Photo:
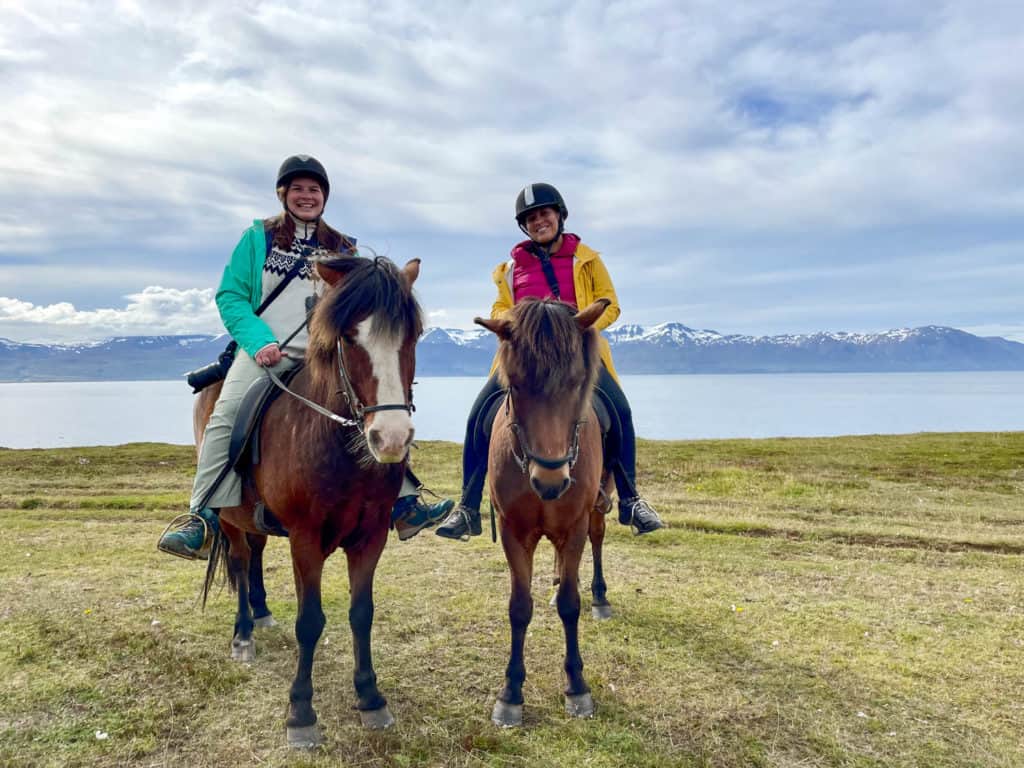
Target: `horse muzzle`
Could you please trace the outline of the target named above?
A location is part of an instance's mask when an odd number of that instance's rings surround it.
[[[365,434],[368,447],[375,460],[383,464],[402,462],[407,456],[415,431],[410,417],[406,413],[398,412],[392,412],[387,414],[378,414],[366,428]]]
[[[571,476],[566,466],[556,470],[550,470],[531,465],[530,478],[530,486],[542,501],[553,501],[564,495],[571,485]]]

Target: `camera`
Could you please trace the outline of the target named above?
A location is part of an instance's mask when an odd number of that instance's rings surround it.
[[[203,389],[225,378],[233,362],[238,343],[232,340],[216,361],[186,374],[186,381],[193,389],[193,393],[197,393]]]

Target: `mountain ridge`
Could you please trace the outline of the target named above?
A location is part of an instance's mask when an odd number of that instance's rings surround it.
[[[649,326],[622,324],[603,333],[612,347],[616,368],[623,374],[733,373],[872,372],[1024,370],[1024,344],[999,337],[980,337],[955,328],[933,325],[871,333],[818,331],[814,333],[761,336],[722,333],[709,329],[696,329],[675,321]],[[111,337],[102,341],[61,344],[22,343],[0,338],[0,381],[166,380],[181,377],[186,372],[214,361],[227,342],[227,334],[202,334]],[[432,327],[426,330],[417,347],[417,374],[423,376],[484,376],[489,370],[496,346],[495,336],[484,329],[461,330]]]

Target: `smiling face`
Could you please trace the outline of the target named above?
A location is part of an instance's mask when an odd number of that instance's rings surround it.
[[[286,190],[284,203],[288,211],[297,218],[303,221],[314,221],[322,214],[324,207],[324,195],[320,183],[314,179],[306,177],[296,177],[290,181]]]
[[[552,207],[545,207],[528,211],[523,218],[523,223],[526,228],[527,233],[533,241],[540,243],[547,243],[554,239],[558,233],[559,217],[558,211]]]

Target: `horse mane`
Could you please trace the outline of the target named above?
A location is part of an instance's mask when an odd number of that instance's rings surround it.
[[[331,260],[331,269],[343,274],[343,278],[326,292],[317,305],[310,323],[307,359],[315,379],[327,378],[336,385],[336,374],[334,367],[337,339],[352,331],[355,325],[372,314],[376,317],[373,329],[374,335],[416,340],[422,333],[422,312],[409,284],[394,263],[384,257],[368,258],[352,256]]]
[[[499,346],[498,353],[500,376],[506,386],[510,378],[525,385],[532,394],[549,398],[556,397],[571,389],[591,390],[596,379],[600,362],[597,332],[591,327],[581,332],[574,318],[576,311],[571,305],[556,300],[527,298],[515,305],[506,316],[510,324],[510,334]]]

